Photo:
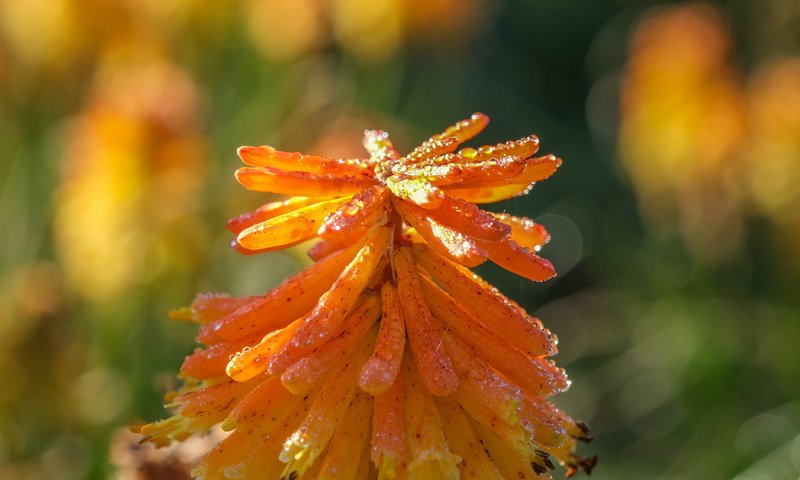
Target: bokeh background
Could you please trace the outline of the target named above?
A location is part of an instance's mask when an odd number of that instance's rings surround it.
[[[558,174],[527,195],[490,208],[531,216],[549,228],[554,240],[542,251],[560,270],[557,280],[534,285],[487,265],[480,272],[542,319],[561,338],[560,364],[569,370],[574,387],[555,401],[593,426],[595,440],[581,451],[601,456],[592,478],[796,480],[800,475],[800,1],[794,0],[733,0],[711,4],[623,0],[170,0],[0,0],[0,479],[158,478],[135,476],[142,455],[124,434],[127,423],[162,417],[161,395],[175,384],[174,372],[193,347],[194,327],[166,319],[167,311],[189,303],[197,291],[227,291],[237,295],[261,293],[307,262],[301,249],[246,258],[231,251],[224,221],[273,197],[244,191],[233,179],[236,146],[251,144],[339,156],[361,155],[360,138],[364,128],[385,128],[404,150],[475,110],[494,118],[480,145],[537,133],[545,150],[566,160]],[[182,478],[178,459],[174,471],[168,478]]]

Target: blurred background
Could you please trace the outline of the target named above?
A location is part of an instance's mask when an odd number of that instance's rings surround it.
[[[402,151],[476,110],[494,119],[479,145],[537,133],[544,148],[566,160],[559,173],[527,195],[489,208],[529,216],[546,225],[554,239],[542,252],[560,271],[557,280],[535,285],[487,265],[479,272],[542,319],[561,339],[560,365],[567,368],[574,385],[555,402],[592,425],[595,441],[581,450],[601,457],[593,479],[797,479],[800,475],[800,157],[800,3],[796,0],[733,0],[711,4],[623,0],[214,0],[0,0],[0,479],[182,478],[179,456],[172,475],[136,477],[136,466],[151,460],[124,435],[127,423],[164,417],[161,402],[184,356],[192,351],[195,327],[166,319],[167,311],[188,304],[199,291],[226,291],[237,295],[261,293],[307,262],[301,250],[244,258],[230,250],[225,220],[273,198],[243,190],[233,179],[238,145],[270,144],[283,150],[359,157],[364,128],[388,129]]]

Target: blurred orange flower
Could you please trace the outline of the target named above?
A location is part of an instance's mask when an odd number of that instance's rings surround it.
[[[248,189],[296,196],[266,205],[231,220],[227,226],[236,236],[234,247],[245,254],[277,250],[320,237],[308,253],[316,263],[259,297],[200,294],[191,306],[171,316],[201,324],[198,340],[206,346],[187,357],[180,371],[186,385],[168,396],[168,406],[176,412],[171,418],[136,428],[151,442],[161,446],[206,431],[218,423],[230,434],[205,456],[193,473],[204,478],[369,478],[377,472],[378,478],[547,478],[556,461],[573,473],[578,469],[591,470],[596,460],[575,455],[576,440],[589,440],[587,427],[558,410],[546,398],[569,387],[566,374],[547,358],[557,352],[555,336],[521,308],[468,269],[488,260],[531,280],[543,281],[556,275],[551,263],[535,254],[550,239],[545,229],[529,219],[484,211],[474,204],[495,202],[528,192],[534,183],[552,176],[562,161],[553,155],[534,157],[540,143],[535,136],[491,146],[457,149],[489,123],[485,115],[475,114],[427,140],[404,157],[397,152],[384,131],[367,131],[363,140],[370,158],[341,160],[279,151],[269,147],[240,147],[239,155],[247,166],[236,171],[237,179]]]

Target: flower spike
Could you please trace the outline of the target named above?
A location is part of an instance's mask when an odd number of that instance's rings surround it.
[[[488,117],[478,112],[426,140],[403,156],[383,130],[367,130],[363,140],[368,158],[344,159],[282,151],[268,146],[244,146],[237,151],[245,166],[235,173],[240,183],[250,190],[290,195],[229,220],[235,250],[249,256],[309,242],[308,254],[314,263],[264,294],[238,297],[220,293],[198,295],[190,306],[169,313],[173,319],[198,323],[200,348],[187,356],[179,372],[185,386],[166,396],[171,418],[134,428],[159,447],[220,426],[229,435],[203,457],[192,474],[205,479],[264,478],[299,479],[455,479],[550,478],[549,471],[561,464],[569,475],[594,468],[597,459],[576,454],[577,442],[591,440],[587,427],[556,408],[547,399],[570,385],[565,373],[549,357],[557,353],[557,339],[542,323],[469,270],[488,260],[529,280],[544,281],[556,275],[552,264],[539,254],[551,238],[544,227],[527,218],[487,211],[475,204],[490,203],[528,193],[534,184],[551,176],[562,163],[554,154],[535,157],[540,142],[536,136],[477,148],[462,145],[486,128]]]

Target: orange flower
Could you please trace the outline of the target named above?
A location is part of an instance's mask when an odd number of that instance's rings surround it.
[[[550,155],[535,158],[539,140],[534,136],[493,146],[458,149],[459,145],[478,134],[489,121],[485,115],[475,114],[431,138],[404,157],[395,150],[384,131],[366,131],[364,143],[369,159],[340,160],[278,151],[270,147],[241,147],[238,154],[248,166],[237,171],[237,179],[250,190],[296,195],[284,201],[270,203],[230,221],[228,227],[236,236],[235,248],[246,253],[275,250],[320,237],[310,252],[316,263],[258,298],[201,294],[190,307],[173,313],[173,317],[202,324],[198,340],[207,346],[188,356],[181,370],[186,386],[169,397],[172,418],[137,428],[148,440],[160,446],[204,432],[217,423],[231,433],[203,458],[193,473],[204,478],[398,478],[547,478],[556,461],[573,473],[580,468],[589,472],[596,461],[575,455],[576,440],[589,440],[587,428],[553,406],[546,398],[569,387],[566,374],[546,357],[556,353],[557,338],[521,308],[467,269],[488,259],[530,280],[543,281],[556,275],[551,264],[534,253],[550,239],[545,229],[528,219],[484,211],[474,204],[498,201],[528,192],[533,183],[554,174],[562,160]]]

